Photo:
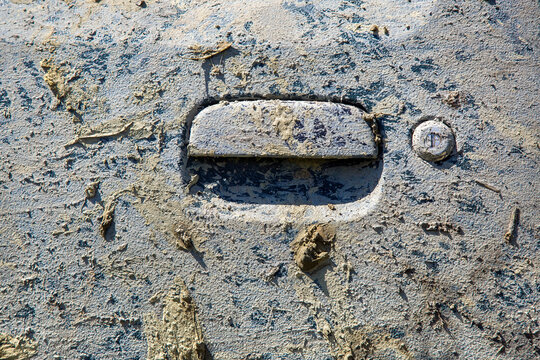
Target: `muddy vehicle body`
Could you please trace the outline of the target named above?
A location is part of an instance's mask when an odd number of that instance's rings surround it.
[[[300,1],[216,1],[212,0],[130,1],[62,1],[0,0],[0,359],[448,359],[534,359],[540,357],[539,204],[539,4],[534,1]]]

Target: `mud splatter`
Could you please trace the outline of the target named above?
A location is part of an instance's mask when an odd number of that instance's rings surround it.
[[[67,83],[63,73],[60,68],[50,59],[43,59],[40,63],[40,65],[45,72],[43,78],[46,83],[55,96],[60,100],[64,99],[69,93],[70,89]]]
[[[232,46],[231,42],[222,41],[215,46],[217,47],[211,48],[204,48],[199,45],[193,45],[189,47],[190,50],[194,55],[189,59],[194,60],[205,60],[210,58],[227,50]]]
[[[366,327],[358,330],[347,330],[336,336],[336,341],[342,344],[338,345],[341,349],[337,355],[337,359],[342,360],[358,360],[378,358],[392,352],[395,358],[409,360],[413,358],[404,342],[398,339],[393,338],[389,333],[381,329],[371,329]]]
[[[333,243],[335,239],[335,230],[329,224],[315,224],[301,231],[291,245],[291,247],[294,253],[294,259],[298,267],[305,272],[311,273],[325,265],[329,259],[329,254]]]
[[[160,166],[155,161],[159,158],[153,157],[148,159],[141,164],[143,168],[139,174],[140,181],[107,196],[101,217],[100,232],[104,238],[107,230],[114,222],[114,210],[119,197],[125,194],[131,195],[137,199],[131,201],[133,205],[146,220],[147,225],[152,225],[180,250],[189,250],[202,241],[201,231],[195,228],[193,223],[184,212],[185,208],[191,201],[191,197],[186,197],[181,201],[176,199],[177,191],[168,185],[165,179],[156,176],[156,167]]]
[[[457,108],[461,107],[462,102],[461,93],[458,91],[450,91],[442,100],[442,102],[450,106],[450,107]]]
[[[273,111],[272,116],[274,120],[272,124],[277,132],[283,140],[287,141],[291,140],[293,129],[297,120],[293,114],[293,110],[288,106],[278,105],[275,111]]]
[[[516,207],[516,208],[513,209],[507,231],[504,236],[505,241],[510,244],[515,245],[516,245],[516,236],[517,228],[519,224],[520,213],[520,209]]]
[[[8,334],[4,333],[0,333],[0,359],[5,360],[24,360],[29,359],[34,356],[37,352],[37,343],[34,342],[22,337],[14,337]]]
[[[64,147],[69,147],[78,144],[85,144],[98,141],[103,138],[110,138],[119,137],[125,135],[137,140],[143,139],[147,139],[154,134],[154,128],[153,124],[139,120],[128,121],[123,118],[117,118],[98,125],[92,128],[82,128],[78,136],[64,145]]]
[[[418,224],[424,231],[429,232],[436,232],[449,233],[454,232],[458,234],[463,234],[463,230],[462,230],[461,226],[452,223],[447,221],[431,221],[429,222],[422,222]]]
[[[55,63],[53,58],[47,58],[40,61],[40,65],[44,72],[43,79],[56,98],[56,102],[52,107],[53,109],[64,103],[65,110],[74,116],[73,122],[78,123],[82,121],[82,112],[86,109],[88,100],[97,92],[98,86],[96,85],[88,92],[84,90],[80,86],[87,81],[81,79],[81,69],[72,69],[65,65],[59,65]]]
[[[114,201],[110,201],[108,202],[107,202],[104,208],[103,213],[101,217],[100,229],[100,233],[103,238],[106,238],[106,234],[109,228],[110,228],[114,221],[114,211],[116,206],[116,202]]]
[[[99,181],[95,181],[97,182],[92,182],[87,185],[84,192],[87,199],[90,199],[96,196],[99,185]]]
[[[374,140],[377,145],[381,144],[382,142],[382,137],[378,126],[377,119],[380,117],[384,116],[386,114],[376,113],[367,113],[363,115],[363,118],[370,126],[374,135]]]
[[[185,284],[180,280],[176,278],[174,287],[169,291],[164,300],[164,308],[161,322],[154,314],[146,314],[144,317],[144,329],[148,342],[148,360],[168,359],[173,360],[203,360],[207,353],[206,347],[202,333],[202,329],[197,318],[197,310],[193,300]]]

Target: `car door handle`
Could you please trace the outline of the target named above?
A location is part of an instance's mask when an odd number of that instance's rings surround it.
[[[327,102],[279,100],[251,100],[247,101],[223,102],[205,108],[193,119],[188,146],[188,154],[192,157],[256,157],[324,159],[375,159],[378,155],[378,148],[371,127],[362,117],[363,111],[356,106]]]

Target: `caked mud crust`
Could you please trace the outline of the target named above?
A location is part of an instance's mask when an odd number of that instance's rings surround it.
[[[539,4],[534,1],[387,1],[283,0],[245,1],[184,0],[158,1],[68,0],[62,1],[0,0],[0,359],[413,359],[534,359],[540,356],[539,200]],[[338,193],[344,189],[307,187],[305,201],[283,199],[284,206],[262,196],[256,204],[241,200],[256,197],[246,193],[230,201],[202,176],[207,167],[188,164],[188,131],[196,114],[210,104],[241,99],[319,101],[347,104],[363,109],[379,150],[377,180],[359,202],[309,203],[318,192]],[[414,129],[428,117],[445,123],[455,135],[455,148],[446,160],[431,163],[417,156],[410,143]],[[310,181],[310,166],[291,176],[291,187]],[[281,135],[287,137],[290,123],[276,121]]]

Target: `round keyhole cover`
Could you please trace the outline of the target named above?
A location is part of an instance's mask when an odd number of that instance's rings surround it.
[[[452,153],[455,143],[454,135],[451,129],[445,124],[439,121],[429,120],[418,125],[414,131],[412,138],[412,146],[416,153],[423,159],[431,162],[444,160],[446,158]]]

